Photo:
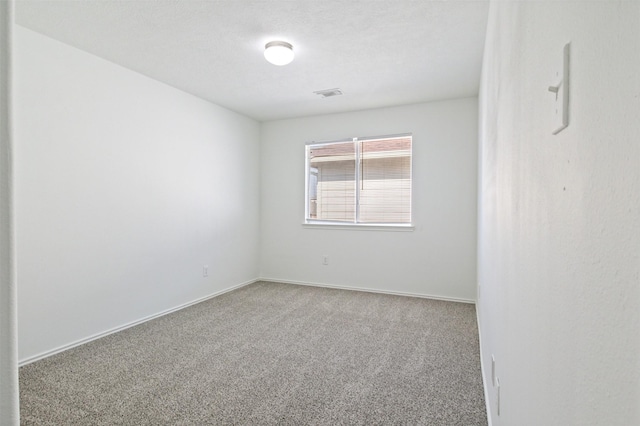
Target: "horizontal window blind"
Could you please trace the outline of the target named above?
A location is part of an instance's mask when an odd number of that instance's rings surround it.
[[[306,201],[307,221],[373,224],[411,224],[411,172],[412,136],[402,136],[371,138],[355,138],[351,140],[311,144],[307,146],[307,182]]]
[[[360,165],[359,222],[366,223],[411,223],[411,137],[367,140],[358,141],[361,145]]]
[[[355,207],[356,187],[355,183],[356,161],[356,147],[352,141],[319,145],[309,147],[310,176],[309,181],[310,187],[308,191],[312,196],[308,198],[310,218],[326,221],[355,222]]]

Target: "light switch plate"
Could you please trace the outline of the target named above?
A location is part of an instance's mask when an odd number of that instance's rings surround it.
[[[569,123],[569,99],[570,77],[570,43],[567,43],[563,49],[562,59],[559,63],[554,73],[554,80],[552,85],[548,88],[554,98],[552,113],[552,134],[555,135],[567,127]]]

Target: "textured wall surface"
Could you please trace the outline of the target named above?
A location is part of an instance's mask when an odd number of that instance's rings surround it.
[[[457,100],[263,123],[261,134],[261,222],[261,277],[273,279],[365,288],[470,300],[475,300],[476,254],[477,128],[477,98]],[[405,133],[413,132],[413,232],[348,230],[344,229],[311,229],[303,227],[305,195],[305,142]],[[322,265],[322,255],[329,255],[329,266]]]
[[[484,371],[490,399],[492,425],[640,425],[640,294],[640,119],[640,3],[635,1],[581,2],[495,2],[491,4],[480,97],[479,284],[479,313]],[[564,43],[571,41],[570,126],[556,136],[552,136],[550,93],[546,87],[556,83],[552,73],[561,56]],[[497,388],[491,384],[491,354],[496,358],[496,373],[500,381],[500,416],[497,412]]]
[[[257,278],[258,273],[259,203],[259,123],[26,29],[17,26],[16,87],[16,191],[19,294],[19,345],[22,360]],[[203,265],[209,265],[209,277],[203,278]]]

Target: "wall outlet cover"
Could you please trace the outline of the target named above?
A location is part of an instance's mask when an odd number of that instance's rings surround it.
[[[500,382],[498,378],[496,378],[496,384],[497,382],[496,388],[496,392],[497,394],[496,399],[497,411],[497,415],[500,416]]]
[[[496,382],[495,365],[495,357],[492,353],[491,360],[491,373],[492,383],[494,387],[496,386]]]

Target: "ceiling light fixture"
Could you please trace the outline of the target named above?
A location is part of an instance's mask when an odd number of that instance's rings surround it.
[[[265,47],[264,55],[267,61],[275,65],[281,66],[288,64],[293,60],[294,56],[293,48],[291,44],[283,41],[273,41],[266,44]]]

